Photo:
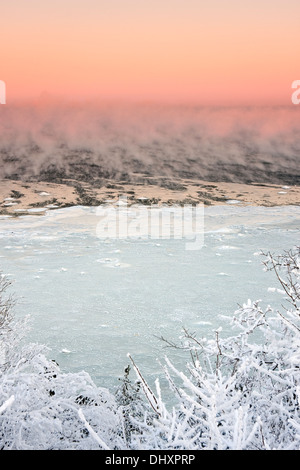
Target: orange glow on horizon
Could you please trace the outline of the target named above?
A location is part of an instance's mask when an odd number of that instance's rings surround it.
[[[69,2],[45,1],[41,5],[35,0],[24,2],[16,1],[3,7],[3,21],[0,34],[0,48],[1,79],[7,84],[7,100],[22,99],[39,96],[43,92],[68,98],[147,99],[173,101],[189,101],[206,104],[290,104],[291,83],[299,77],[299,69],[295,48],[300,37],[298,21],[300,14],[300,3],[293,0],[284,2],[264,0],[244,1],[242,7],[237,0],[228,0],[226,9],[222,0],[214,0],[208,5],[204,6],[193,0],[186,2],[179,0],[160,2],[153,0],[150,7],[134,0],[123,3],[119,0],[99,2],[93,0]]]

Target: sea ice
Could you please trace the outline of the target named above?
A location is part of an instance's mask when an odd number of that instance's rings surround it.
[[[30,216],[0,219],[0,270],[14,280],[11,290],[17,300],[15,311],[19,318],[30,314],[31,322],[27,340],[48,346],[52,357],[66,371],[86,370],[100,386],[114,387],[127,364],[127,353],[131,350],[148,380],[159,375],[162,371],[156,360],[163,358],[166,352],[163,344],[158,338],[162,336],[176,342],[185,327],[201,338],[214,336],[214,330],[222,325],[224,335],[230,331],[224,317],[230,315],[247,299],[262,299],[263,305],[282,305],[282,293],[269,288],[274,279],[269,272],[263,272],[260,251],[281,253],[299,243],[300,208],[296,206],[262,208],[237,205],[205,207],[204,222],[204,243],[201,249],[194,251],[185,250],[185,239],[134,240],[128,239],[101,240],[97,237],[96,228],[98,220],[95,208],[78,207],[48,211],[42,217]],[[167,354],[178,368],[187,358],[169,348]],[[63,354],[63,350],[73,352]]]

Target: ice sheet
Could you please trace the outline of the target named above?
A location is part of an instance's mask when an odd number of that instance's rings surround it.
[[[237,307],[249,299],[262,301],[262,305],[281,305],[283,295],[274,288],[278,287],[272,274],[263,272],[259,251],[269,251],[279,253],[299,243],[300,208],[296,206],[282,207],[241,207],[236,205],[205,207],[204,218],[204,247],[195,251],[187,251],[184,239],[121,239],[98,239],[96,229],[99,218],[96,208],[76,207],[51,211],[42,216],[32,215],[16,218],[0,218],[0,269],[14,281],[12,289],[17,300],[16,316],[31,315],[31,328],[25,340],[46,344],[50,349],[49,356],[58,362],[63,370],[71,371],[86,370],[100,386],[114,387],[128,362],[127,352],[133,356],[148,380],[155,379],[161,370],[157,360],[162,360],[166,353],[178,366],[190,359],[181,351],[164,349],[165,344],[157,338],[161,336],[177,342],[184,326],[201,337],[213,335],[216,328],[222,326],[224,334],[229,334],[228,326],[221,315],[232,314]]]

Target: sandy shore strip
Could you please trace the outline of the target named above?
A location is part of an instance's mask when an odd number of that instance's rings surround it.
[[[110,202],[115,203],[121,198],[127,198],[128,205],[137,204],[180,205],[191,204],[218,205],[231,204],[265,206],[300,205],[300,186],[284,186],[258,183],[254,184],[227,183],[223,182],[219,183],[195,180],[173,179],[162,183],[155,179],[148,178],[146,183],[119,182],[106,180],[99,189],[88,183],[69,180],[65,183],[35,182],[28,182],[6,179],[0,181],[0,215],[17,216],[28,214],[42,215],[49,210],[77,205],[88,206],[96,206]]]

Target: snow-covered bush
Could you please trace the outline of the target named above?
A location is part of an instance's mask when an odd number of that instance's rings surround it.
[[[114,396],[105,389],[96,387],[89,375],[84,372],[74,374],[70,373],[62,373],[55,362],[47,359],[47,350],[42,346],[31,344],[22,346],[20,341],[26,329],[26,321],[15,322],[11,313],[12,300],[4,296],[5,290],[9,284],[3,276],[0,282],[1,299],[0,304],[0,349],[1,353],[0,370],[0,449],[31,449],[35,450],[56,449],[105,449],[111,446],[121,448],[123,444],[121,429],[123,417],[119,413]],[[97,429],[97,434],[93,434],[93,428]]]
[[[249,450],[256,449],[300,449],[300,247],[276,257],[269,253],[264,255],[265,269],[273,271],[283,294],[282,310],[262,309],[259,303],[248,301],[227,320],[232,326],[233,336],[223,338],[221,330],[216,330],[214,340],[200,339],[185,329],[180,343],[175,346],[189,351],[191,359],[185,372],[179,371],[166,357],[163,369],[177,403],[172,408],[164,403],[158,379],[153,392],[147,383],[133,357],[128,355],[138,380],[129,380],[129,366],[125,372],[125,376],[116,394],[97,387],[87,373],[67,374],[61,372],[58,365],[46,358],[46,352],[38,345],[21,346],[20,336],[23,326],[15,322],[11,315],[11,300],[3,298],[7,284],[4,278],[0,284],[0,448],[9,449],[185,449]]]
[[[280,311],[275,311],[269,306],[264,312],[257,302],[247,301],[228,321],[237,332],[234,336],[222,338],[220,330],[216,330],[214,340],[200,340],[194,335],[185,330],[180,347],[190,350],[192,361],[188,364],[186,373],[178,371],[166,357],[165,373],[172,389],[178,400],[178,406],[169,411],[162,401],[158,380],[156,384],[156,392],[151,391],[133,360],[133,365],[140,380],[154,416],[152,428],[148,428],[142,421],[139,434],[143,433],[144,448],[209,449],[300,449],[300,247],[276,257],[269,253],[265,255],[265,269],[274,271],[284,297],[285,304]],[[141,446],[140,435],[135,434],[136,447]],[[174,377],[180,380],[180,385],[175,381]]]

